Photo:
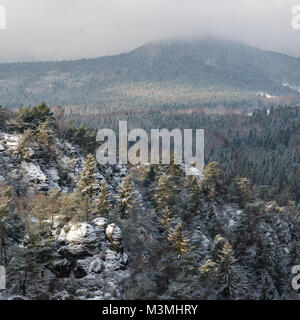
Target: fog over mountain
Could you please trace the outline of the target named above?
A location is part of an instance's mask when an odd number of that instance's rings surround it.
[[[218,36],[241,41],[266,49],[290,54],[296,56],[300,56],[300,30],[293,30],[291,26],[292,15],[291,11],[293,6],[299,4],[296,0],[229,0],[225,1],[219,0],[206,1],[202,0],[108,0],[41,0],[1,0],[0,4],[6,8],[7,20],[7,30],[0,30],[0,62],[23,61],[54,60],[88,58],[127,52],[150,41],[169,38],[211,34]]]

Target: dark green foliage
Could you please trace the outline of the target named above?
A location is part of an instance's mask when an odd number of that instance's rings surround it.
[[[16,117],[15,121],[16,125],[21,132],[26,129],[30,128],[34,130],[38,128],[39,125],[47,121],[53,122],[54,120],[53,115],[50,109],[45,103],[41,103],[40,105],[36,106],[30,106],[23,108],[23,106],[20,107],[16,115]]]
[[[266,200],[276,197],[280,203],[286,205],[288,200],[300,201],[299,169],[300,161],[299,151],[300,113],[300,107],[279,106],[275,108],[271,108],[268,114],[267,109],[255,110],[251,116],[245,114],[207,115],[201,110],[185,113],[183,105],[179,111],[174,105],[172,109],[167,108],[145,110],[141,113],[128,111],[123,114],[113,113],[96,116],[80,116],[80,121],[96,128],[111,128],[118,132],[118,121],[122,115],[122,120],[128,120],[128,130],[135,128],[143,128],[149,133],[152,128],[166,128],[170,130],[176,128],[183,130],[187,128],[194,129],[205,129],[205,163],[214,161],[218,162],[226,180],[229,176],[238,176],[248,178],[257,193]],[[259,186],[267,186],[267,190],[263,190]]]
[[[135,202],[134,189],[132,183],[131,177],[129,176],[128,176],[123,180],[122,187],[119,192],[118,199],[118,205],[121,219],[124,219],[130,217],[133,211]]]
[[[157,173],[156,174],[157,169],[155,165],[150,165],[149,168],[148,172],[147,170],[146,176],[144,180],[144,186],[147,187],[148,187],[155,181]]]
[[[21,216],[25,225],[17,239],[22,240],[27,233],[23,242],[27,249],[16,246],[15,257],[8,265],[9,277],[17,277],[17,272],[24,272],[23,295],[26,296],[26,283],[31,280],[27,273],[43,282],[38,263],[32,261],[32,257],[38,258],[53,245],[55,251],[60,244],[54,242],[52,235],[55,218],[60,217],[62,226],[70,220],[91,222],[95,215],[105,215],[109,223],[116,223],[122,230],[124,249],[129,258],[128,269],[130,277],[118,285],[122,298],[151,299],[279,299],[294,298],[290,285],[291,267],[299,262],[299,129],[300,107],[278,107],[267,112],[263,110],[255,111],[252,117],[244,115],[214,115],[208,116],[201,112],[189,114],[165,113],[161,111],[149,111],[150,118],[133,115],[131,126],[145,123],[145,128],[169,126],[167,128],[181,127],[205,128],[207,137],[206,166],[201,183],[197,177],[185,177],[182,167],[172,163],[168,166],[150,166],[143,178],[135,178],[136,168],[132,168],[132,175],[126,177],[117,197],[115,188],[110,196],[103,183],[100,189],[95,184],[96,162],[90,154],[77,186],[78,192],[38,194],[28,198],[27,205],[22,209],[19,199],[11,202],[7,187],[0,189],[0,222],[2,241],[10,240],[11,230],[17,228],[9,220],[14,212]],[[36,107],[35,112],[38,119],[36,128],[23,130],[28,123],[22,120],[20,128],[25,132],[24,149],[28,148],[32,140],[48,150],[55,141],[57,130],[48,117],[44,117],[48,109]],[[71,126],[70,130],[62,131],[58,134],[85,146],[93,132],[80,127]],[[117,117],[102,119],[114,125]],[[44,164],[50,161],[51,166],[56,163],[49,157],[45,157]],[[29,254],[21,256],[17,254],[18,249]],[[112,209],[109,200],[119,205]],[[2,244],[2,261],[6,253]],[[25,113],[31,114],[33,110],[29,108]],[[11,207],[11,203],[19,203],[16,207]]]
[[[96,131],[92,129],[86,128],[83,125],[77,126],[72,122],[68,124],[66,128],[62,128],[61,131],[60,135],[68,140],[73,143],[80,146],[84,149],[85,149],[87,153],[92,153],[95,151],[96,143]]]
[[[295,217],[295,204],[290,204],[289,208],[279,208],[274,201],[272,207],[266,207],[266,203],[251,199],[248,204],[248,194],[244,193],[247,180],[232,177],[232,182],[240,181],[243,188],[229,189],[224,180],[224,189],[228,190],[227,194],[217,192],[208,198],[205,190],[201,189],[196,180],[184,176],[176,180],[183,186],[177,190],[176,197],[181,200],[174,210],[164,206],[170,197],[166,191],[173,188],[174,181],[167,179],[168,183],[166,189],[159,185],[160,178],[153,183],[157,188],[162,209],[154,211],[153,203],[147,195],[153,191],[143,187],[143,181],[136,181],[135,188],[141,192],[147,211],[135,213],[130,220],[115,221],[120,225],[125,236],[126,249],[131,253],[133,262],[130,266],[131,276],[124,286],[124,298],[147,299],[272,299],[284,298],[290,291],[290,268],[294,263],[285,258],[290,254],[284,249],[291,241],[295,244],[299,241],[295,221],[291,222],[290,236],[284,235],[281,229],[286,222]],[[223,172],[217,170],[216,163],[207,165],[207,182],[215,182],[217,177],[223,176]],[[198,199],[200,208],[192,211],[188,203],[192,199]],[[164,167],[157,175],[165,179],[170,168]],[[235,200],[238,206],[228,212],[228,198],[232,207]],[[227,219],[228,214],[232,215],[229,228]],[[240,210],[240,205],[247,208]],[[209,245],[205,242],[209,239]]]

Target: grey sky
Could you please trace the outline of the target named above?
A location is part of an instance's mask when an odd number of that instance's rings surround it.
[[[300,5],[300,0],[0,0],[0,5],[5,6],[7,15],[7,30],[0,30],[0,61],[41,60],[50,60],[73,59],[85,57],[95,57],[110,54],[115,54],[131,50],[149,41],[172,37],[179,37],[206,34],[211,34],[239,40],[263,48],[287,53],[300,57],[300,30],[292,30],[291,25],[292,14],[291,10],[294,5]]]

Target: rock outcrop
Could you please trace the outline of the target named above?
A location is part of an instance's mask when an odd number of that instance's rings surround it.
[[[62,228],[54,229],[53,232],[55,239],[49,246],[42,249],[29,250],[11,260],[7,267],[8,278],[7,281],[7,289],[0,297],[3,299],[11,299],[16,296],[27,299],[120,299],[120,292],[117,284],[128,276],[128,272],[127,268],[128,260],[127,254],[123,251],[123,243],[120,229],[115,225],[107,225],[106,218],[96,218],[91,224],[87,223],[69,223]],[[13,271],[20,270],[23,263],[28,267],[26,271],[23,270],[19,275]],[[118,231],[113,233],[113,238],[110,236],[113,229]]]
[[[52,152],[56,156],[52,158],[41,152],[41,147],[37,143],[28,148],[28,156],[24,160],[17,152],[22,140],[22,135],[16,134],[9,134],[0,132],[0,182],[5,182],[14,188],[14,192],[18,195],[27,195],[34,191],[42,191],[61,190],[66,193],[75,189],[86,159],[85,153],[78,147],[73,145],[65,140],[55,139],[54,149]],[[108,187],[113,192],[117,190],[123,178],[127,173],[125,166],[117,165],[113,166],[107,165],[98,165],[96,169],[96,187],[99,187],[103,178],[107,180]]]
[[[80,222],[68,221],[59,216],[54,216],[51,225],[52,240],[44,243],[40,248],[30,247],[30,238],[21,222],[13,226],[6,240],[6,260],[7,290],[0,292],[0,299],[116,299],[120,297],[118,283],[128,276],[128,257],[124,250],[121,229],[114,224],[109,224],[105,218],[100,217],[88,222]],[[41,150],[41,146],[37,143],[33,143],[27,151],[25,160],[18,152],[22,142],[23,135],[0,132],[0,183],[11,187],[14,196],[30,199],[33,194],[42,192],[47,193],[55,189],[63,193],[71,193],[76,191],[76,187],[86,160],[86,154],[81,148],[71,144],[67,141],[56,138],[52,152],[55,156],[48,156]],[[95,174],[95,187],[100,188],[101,181],[105,179],[109,190],[114,195],[120,187],[122,179],[127,173],[126,167],[119,165],[113,166],[107,165],[97,166]],[[33,217],[31,222],[33,226],[38,223]]]

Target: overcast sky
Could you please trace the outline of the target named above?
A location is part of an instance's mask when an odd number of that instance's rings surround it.
[[[300,0],[0,0],[0,4],[6,8],[7,30],[0,30],[0,61],[57,60],[87,57],[96,57],[129,51],[147,42],[160,39],[207,34],[241,40],[245,42],[262,48],[286,53],[300,57],[300,30],[293,30],[291,26],[292,15],[291,10],[294,5],[300,5]]]

